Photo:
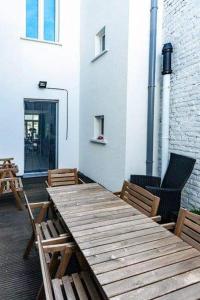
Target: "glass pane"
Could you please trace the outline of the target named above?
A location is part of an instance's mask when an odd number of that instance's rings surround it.
[[[52,102],[42,101],[26,101],[25,104],[25,141],[25,173],[38,172],[45,172],[50,169],[55,169],[56,165],[56,103]]]
[[[31,38],[38,38],[38,0],[26,0],[26,37]]]
[[[44,0],[44,40],[53,41],[55,41],[55,0]]]

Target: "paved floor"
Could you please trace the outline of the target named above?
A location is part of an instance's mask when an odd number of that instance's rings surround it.
[[[38,290],[41,283],[41,277],[39,261],[37,252],[33,250],[28,260],[23,260],[22,255],[31,233],[31,229],[28,215],[26,211],[17,211],[13,197],[11,196],[0,197],[0,300],[30,300],[35,299]],[[44,178],[37,178],[33,179],[24,179],[24,188],[31,202],[47,200],[48,195],[45,189]]]

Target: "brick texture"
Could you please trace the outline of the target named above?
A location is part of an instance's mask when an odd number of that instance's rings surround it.
[[[172,69],[173,67],[173,72],[171,81],[170,126],[170,152],[173,152],[194,157],[197,161],[193,173],[188,182],[183,192],[182,201],[182,206],[189,208],[200,208],[200,0],[164,0],[164,20],[163,25],[164,39],[164,43],[171,42],[174,48]]]

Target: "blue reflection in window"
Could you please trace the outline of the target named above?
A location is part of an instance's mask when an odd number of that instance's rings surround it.
[[[44,0],[44,40],[53,41],[55,41],[55,0]]]
[[[31,38],[38,38],[38,0],[26,0],[26,37]]]

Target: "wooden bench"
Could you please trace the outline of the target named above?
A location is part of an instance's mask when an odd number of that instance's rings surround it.
[[[78,177],[78,173],[76,168],[72,169],[68,169],[64,168],[66,169],[61,169],[49,170],[48,173],[48,179],[46,182],[47,186],[49,187],[53,187],[64,186],[73,185],[81,183],[85,183]]]
[[[125,201],[149,217],[156,221],[160,221],[161,217],[157,215],[160,199],[156,196],[152,194],[144,189],[138,186],[127,181],[124,181],[124,183],[121,192],[119,192],[113,193],[118,196]]]
[[[179,212],[178,218],[176,224],[174,223],[163,224],[163,228],[164,227],[170,230],[176,229],[174,231],[175,235],[176,235],[189,244],[198,250],[200,250],[200,215],[195,214],[186,210],[187,209],[181,208]]]
[[[26,204],[26,205],[31,223],[32,229],[32,234],[30,239],[25,250],[23,257],[27,258],[31,250],[36,239],[36,236],[39,235],[41,240],[45,240],[49,241],[50,240],[53,242],[70,240],[71,238],[70,234],[68,233],[67,232],[63,225],[61,220],[56,215],[54,211],[53,214],[54,215],[53,219],[47,219],[46,221],[48,210],[51,209],[53,210],[53,206],[52,202],[49,201],[45,202],[33,203],[29,203],[26,193],[24,191],[24,196]],[[33,213],[35,209],[39,209],[39,211],[36,217],[34,219]],[[38,224],[38,226],[35,225]]]
[[[78,300],[98,300],[102,299],[97,287],[91,275],[88,271],[81,271],[76,273],[64,275],[68,265],[69,259],[72,254],[73,250],[73,245],[66,244],[53,246],[44,246],[41,241],[38,235],[38,243],[39,253],[41,268],[43,279],[43,283],[45,298],[44,297],[42,287],[40,290],[37,297],[37,300],[45,299],[48,300],[65,300],[63,299]],[[49,267],[46,261],[45,254],[46,253],[53,255],[60,252],[61,256],[63,252],[69,254],[64,260],[63,256],[58,268],[63,270],[58,275],[58,271],[53,279],[50,271],[51,265]],[[53,264],[53,258],[52,261]]]

